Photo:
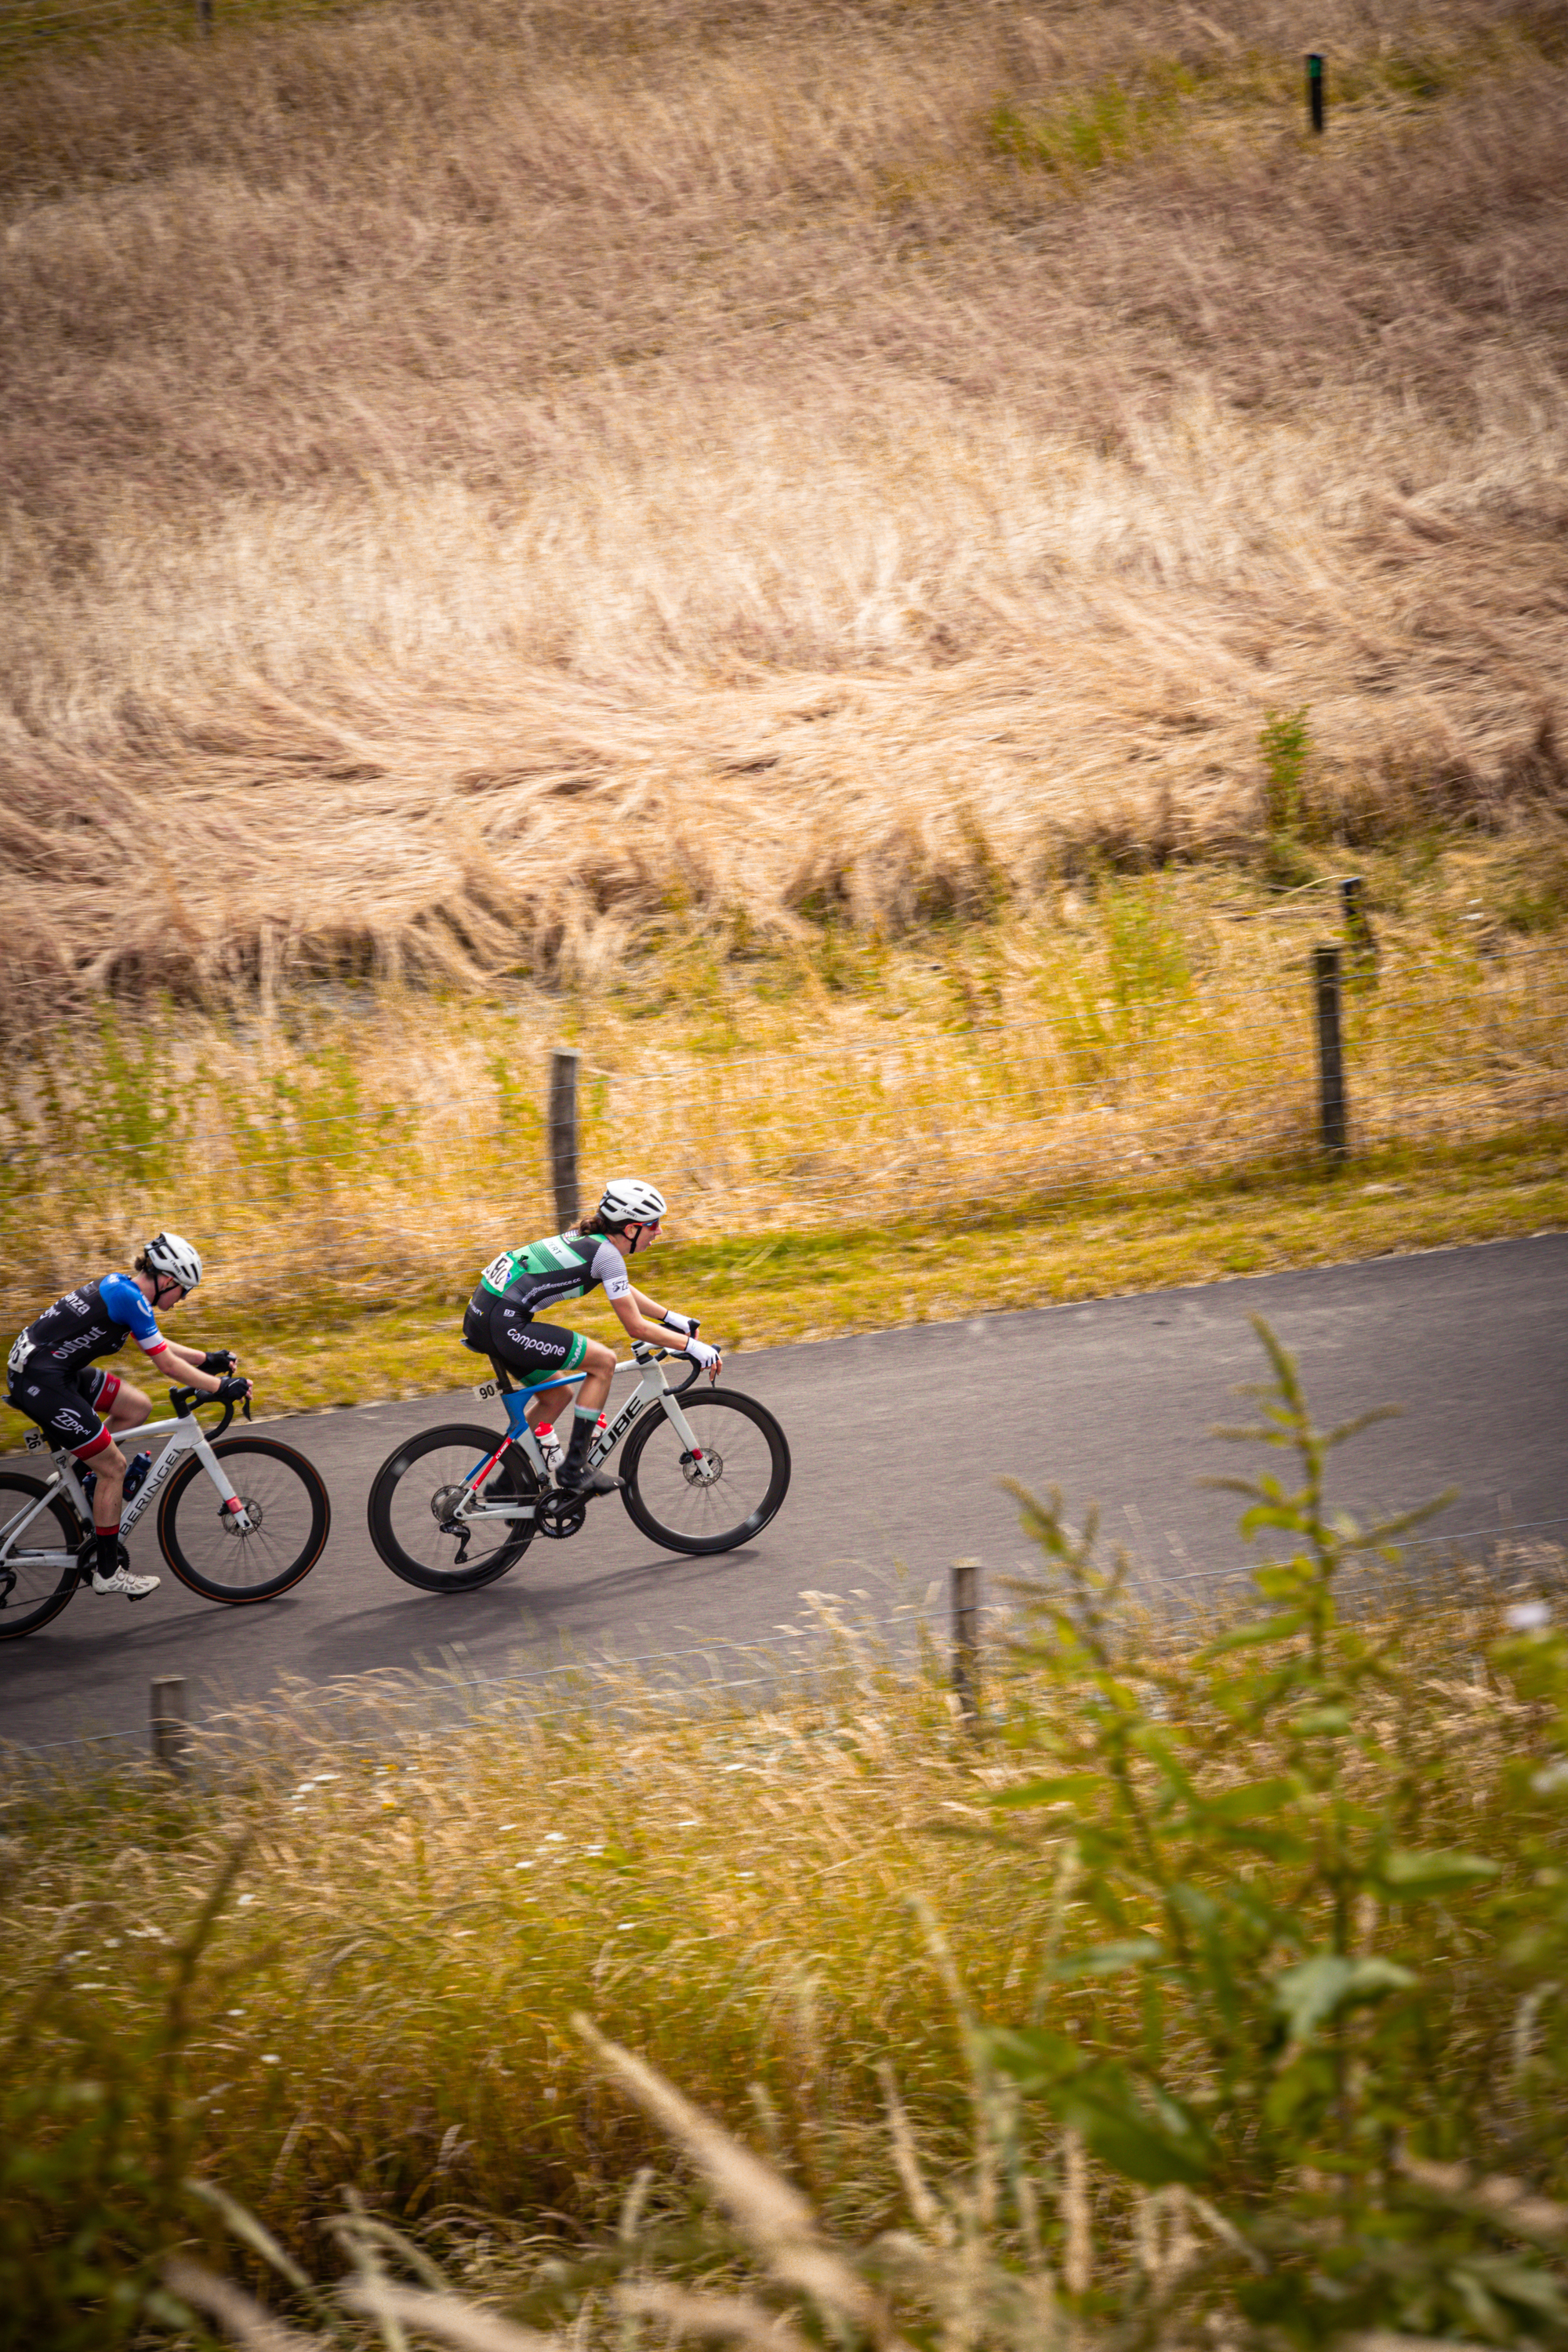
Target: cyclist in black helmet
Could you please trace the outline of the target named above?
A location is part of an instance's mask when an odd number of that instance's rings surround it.
[[[692,1336],[687,1317],[659,1306],[631,1285],[626,1262],[657,1242],[667,1203],[645,1179],[626,1178],[609,1182],[596,1208],[564,1233],[501,1254],[486,1267],[464,1317],[465,1345],[500,1362],[525,1386],[542,1388],[544,1393],[528,1413],[533,1426],[550,1415],[561,1376],[587,1367],[577,1391],[568,1447],[556,1483],[569,1493],[601,1496],[623,1486],[621,1478],[588,1469],[585,1458],[608,1393],[616,1360],[613,1349],[579,1332],[533,1320],[539,1310],[576,1299],[600,1286],[631,1339],[666,1347],[669,1330],[684,1337],[684,1354],[716,1379],[721,1365],[721,1351]]]
[[[136,1491],[150,1465],[150,1455],[139,1454],[129,1469],[111,1433],[147,1422],[151,1411],[149,1398],[117,1374],[99,1370],[94,1359],[113,1354],[132,1337],[171,1384],[236,1400],[251,1392],[248,1380],[229,1378],[237,1360],[226,1349],[198,1353],[165,1339],[155,1318],[173,1310],[203,1278],[200,1254],[179,1235],[164,1232],[149,1243],[131,1273],[113,1272],[65,1294],[22,1332],[8,1355],[8,1403],[42,1428],[53,1446],[69,1450],[80,1464],[89,1465],[98,1558],[91,1581],[94,1592],[141,1599],[156,1588],[160,1578],[134,1574],[119,1559],[121,1502]]]

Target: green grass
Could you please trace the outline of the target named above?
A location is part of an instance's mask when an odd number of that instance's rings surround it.
[[[1300,54],[1272,54],[1255,48],[1185,59],[1145,52],[1131,70],[1064,91],[1045,103],[1000,95],[985,117],[985,136],[992,152],[1017,168],[1053,174],[1070,185],[1115,165],[1124,165],[1184,136],[1215,139],[1265,121],[1305,126],[1305,97]],[[1364,56],[1337,50],[1329,56],[1326,79],[1328,107],[1342,138],[1363,120],[1378,122],[1435,104],[1477,80],[1560,60],[1565,44],[1560,17],[1549,11],[1525,12],[1479,29],[1412,44],[1383,43]]]

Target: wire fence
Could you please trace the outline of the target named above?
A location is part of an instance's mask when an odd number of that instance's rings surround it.
[[[817,1608],[818,1622],[765,1641],[718,1638],[628,1654],[575,1654],[534,1668],[480,1674],[455,1652],[442,1666],[384,1671],[310,1687],[295,1681],[259,1700],[216,1699],[197,1721],[185,1719],[184,1685],[169,1716],[168,1678],[153,1681],[151,1719],[61,1738],[0,1743],[16,1760],[72,1762],[99,1750],[114,1757],[137,1745],[182,1768],[196,1755],[208,1774],[276,1755],[292,1763],[310,1745],[381,1754],[455,1736],[480,1721],[499,1727],[543,1725],[623,1709],[642,1726],[661,1713],[685,1722],[705,1713],[739,1719],[781,1706],[832,1710],[879,1675],[920,1674],[953,1690],[958,1713],[978,1717],[1020,1669],[1012,1647],[1021,1623],[1019,1597],[1005,1576],[975,1590],[972,1619],[960,1638],[955,1581],[945,1631],[942,1580],[889,1611],[847,1616],[839,1595],[801,1595]],[[1546,1593],[1558,1605],[1568,1589],[1568,1514],[1461,1530],[1405,1544],[1399,1573],[1428,1585],[1445,1570],[1467,1575],[1471,1602],[1483,1592],[1496,1604]],[[1128,1591],[1133,1604],[1172,1622],[1235,1601],[1254,1573],[1248,1563],[1165,1568],[1134,1553]],[[1379,1573],[1350,1570],[1342,1580],[1342,1606],[1387,1600]]]
[[[0,0],[0,68],[13,71],[112,44],[164,45],[205,39],[221,32],[268,22],[285,22],[364,6],[366,0]]]
[[[1033,1023],[977,1021],[966,1034],[733,1056],[721,1066],[672,1058],[614,1076],[594,1117],[647,1134],[696,1130],[706,1141],[692,1172],[731,1202],[775,1190],[837,1214],[847,1200],[989,1198],[1019,1189],[1064,1196],[1157,1173],[1214,1171],[1315,1150],[1322,1138],[1321,1077],[1313,980],[1304,958],[1289,955],[1269,970],[1261,952],[1248,983],[1151,992],[1077,987],[1039,1006]],[[1341,1003],[1343,1059],[1353,1149],[1530,1129],[1568,1115],[1568,955],[1556,946],[1454,957],[1446,966],[1394,960],[1352,971]],[[810,1139],[803,1139],[802,1103],[812,1106]]]
[[[780,1042],[687,1038],[657,1048],[635,1045],[635,1024],[580,1054],[576,1154],[589,1183],[619,1166],[646,1168],[680,1204],[681,1234],[693,1241],[879,1223],[892,1216],[1072,1202],[1321,1159],[1324,1139],[1323,1063],[1310,937],[1260,922],[1203,956],[1104,955],[954,994],[939,1021],[886,1017],[874,999],[800,1014]],[[549,1049],[535,999],[528,1024],[496,1011],[488,1030],[419,1056],[405,1047],[418,1013],[355,1033],[351,1024],[312,1057],[237,1025],[222,1059],[210,1034],[139,1042],[130,1028],[65,1067],[51,1060],[48,1031],[0,1079],[0,1312],[22,1318],[106,1250],[117,1253],[164,1223],[201,1238],[216,1303],[257,1301],[286,1282],[370,1302],[458,1283],[502,1244],[557,1223],[548,1129]],[[1350,1154],[1539,1133],[1553,1152],[1568,1118],[1568,941],[1492,940],[1342,955],[1339,1013],[1343,1114]]]

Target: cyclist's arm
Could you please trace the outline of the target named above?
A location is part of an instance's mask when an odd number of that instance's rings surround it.
[[[178,1343],[165,1339],[163,1352],[154,1358],[161,1370],[167,1370],[170,1376],[202,1388],[204,1392],[216,1393],[216,1381],[204,1371],[202,1359],[205,1351],[193,1350]]]
[[[610,1299],[609,1303],[631,1339],[661,1347],[679,1346],[679,1335],[672,1332],[658,1321],[647,1319],[648,1314],[657,1315],[663,1312],[642,1294],[629,1289],[626,1294]]]
[[[632,1287],[629,1294],[643,1317],[656,1324],[662,1324],[665,1317],[670,1310],[656,1302],[648,1296]]]
[[[119,1319],[161,1376],[177,1386],[188,1385],[206,1395],[216,1395],[221,1381],[203,1371],[199,1357],[168,1340],[159,1328],[152,1309],[139,1287],[126,1276],[115,1272],[102,1279],[100,1295],[109,1311]]]

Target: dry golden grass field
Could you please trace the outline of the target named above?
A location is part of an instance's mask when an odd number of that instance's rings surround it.
[[[300,16],[220,4],[216,38],[14,52],[0,85],[0,654],[7,1024],[35,1029],[111,976],[232,991],[338,970],[603,979],[678,908],[721,935],[785,935],[828,909],[889,929],[1008,890],[1037,899],[1074,859],[1237,851],[1258,831],[1258,732],[1268,712],[1310,708],[1317,803],[1353,839],[1418,816],[1499,824],[1562,812],[1565,773],[1551,718],[1565,663],[1568,18],[1560,5],[1323,4],[1312,26],[1331,61],[1330,134],[1303,131],[1298,11],[1272,5],[867,5],[696,0],[555,7],[441,0]]]

